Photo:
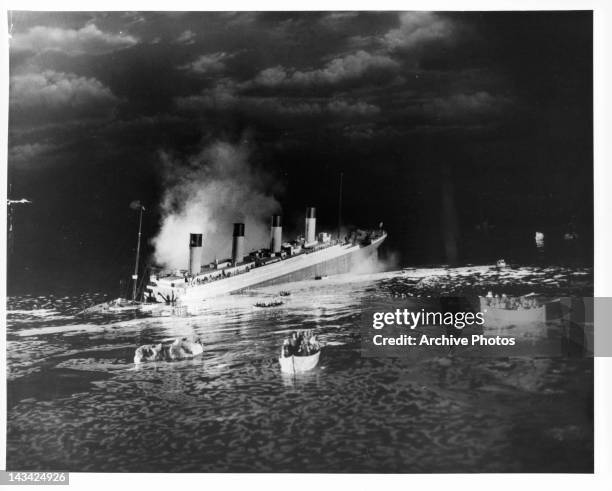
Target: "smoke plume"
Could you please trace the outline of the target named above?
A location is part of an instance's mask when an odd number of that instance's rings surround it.
[[[165,191],[161,203],[162,221],[159,233],[152,241],[155,250],[154,259],[159,266],[175,269],[187,269],[189,233],[203,233],[203,263],[231,256],[232,223],[245,222],[245,251],[268,246],[270,238],[270,216],[280,210],[280,205],[271,193],[277,185],[269,174],[249,164],[249,148],[244,144],[235,145],[225,142],[216,142],[199,153],[181,161],[163,153]]]

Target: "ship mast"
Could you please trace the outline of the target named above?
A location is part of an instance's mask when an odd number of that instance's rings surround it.
[[[14,254],[14,213],[12,205],[10,201],[7,201],[8,215],[8,254],[10,258]],[[12,184],[9,185],[9,194],[13,195],[12,194]]]
[[[134,273],[132,277],[133,281],[132,300],[135,301],[136,299],[137,289],[138,271],[140,251],[141,239],[142,217],[143,212],[145,209],[139,201],[137,201],[130,204],[130,207],[134,209],[139,209],[139,220],[138,235],[135,264]]]
[[[7,201],[7,223],[8,227],[7,234],[8,256],[11,257],[14,252],[14,216],[15,212],[14,207],[15,205],[24,204],[31,204],[30,200],[24,198],[17,200],[8,198]],[[9,184],[9,194],[12,195],[12,184]]]
[[[341,238],[341,226],[342,204],[342,196],[343,178],[343,174],[341,171],[340,175],[339,188],[338,210],[338,239],[340,242]]]

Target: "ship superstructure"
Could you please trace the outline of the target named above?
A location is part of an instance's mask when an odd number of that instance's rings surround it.
[[[201,265],[203,241],[202,233],[191,233],[189,243],[189,261],[187,270],[151,275],[146,294],[149,301],[201,300],[254,287],[320,277],[347,272],[374,254],[387,236],[381,225],[375,231],[355,230],[343,238],[333,238],[328,232],[316,232],[316,208],[307,207],[305,217],[304,236],[289,242],[282,242],[282,216],[276,215],[271,216],[270,247],[252,251],[244,254],[245,223],[235,223],[233,229],[231,258]]]

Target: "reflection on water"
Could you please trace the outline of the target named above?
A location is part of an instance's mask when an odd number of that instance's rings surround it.
[[[361,358],[359,320],[362,309],[393,294],[424,295],[482,287],[488,279],[486,272],[411,271],[343,277],[278,286],[188,306],[183,316],[135,315],[78,317],[80,310],[101,298],[18,297],[9,300],[8,353],[8,469],[57,469],[77,471],[192,472],[224,471],[367,472],[591,472],[593,467],[593,364],[591,359],[552,357],[467,358],[436,354],[416,360]],[[318,369],[296,377],[281,375],[277,360],[280,344],[289,331],[300,328],[314,329],[325,346]],[[203,356],[191,361],[135,365],[131,362],[136,346],[178,336],[200,337],[206,348]],[[593,283],[589,272],[548,269],[513,278],[496,278],[506,290],[543,287],[553,278],[558,294],[580,294]],[[254,302],[274,295],[281,289],[292,293],[279,308],[253,309]]]

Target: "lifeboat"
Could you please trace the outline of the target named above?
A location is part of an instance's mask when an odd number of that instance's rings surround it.
[[[306,372],[313,369],[318,365],[320,354],[320,350],[311,355],[303,356],[284,356],[282,347],[281,349],[281,354],[279,358],[279,361],[282,373],[291,374],[296,374]]]
[[[541,305],[537,307],[522,309],[512,309],[488,306],[486,297],[480,297],[480,308],[484,315],[484,327],[490,326],[495,327],[502,325],[513,325],[546,322],[546,305]]]

